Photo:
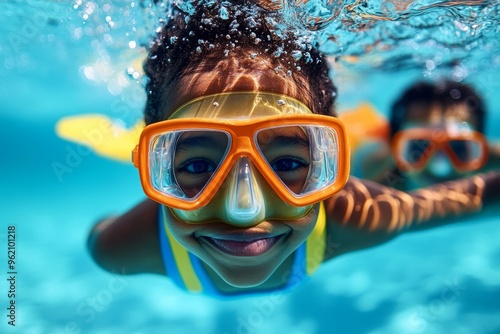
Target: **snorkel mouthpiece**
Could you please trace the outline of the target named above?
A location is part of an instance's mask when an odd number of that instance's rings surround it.
[[[252,172],[252,169],[248,158],[243,157],[238,160],[228,177],[228,189],[229,197],[226,203],[226,209],[227,215],[233,225],[247,225],[250,223],[263,220],[265,216],[265,208],[264,197],[255,177]]]

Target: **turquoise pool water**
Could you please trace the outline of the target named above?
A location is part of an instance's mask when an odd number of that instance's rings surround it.
[[[404,236],[382,246],[341,257],[325,265],[306,283],[288,294],[229,301],[220,301],[187,294],[176,289],[167,278],[152,275],[118,276],[100,270],[89,258],[85,246],[87,234],[94,222],[104,216],[125,211],[144,197],[135,168],[130,165],[101,158],[78,146],[58,138],[53,130],[57,120],[64,116],[97,112],[120,118],[127,125],[140,118],[142,98],[141,85],[134,78],[134,60],[142,56],[139,47],[131,48],[132,32],[139,34],[147,25],[138,18],[139,9],[130,10],[131,5],[96,1],[93,7],[124,13],[126,6],[137,20],[136,24],[126,23],[111,31],[99,31],[97,22],[107,22],[104,14],[99,18],[83,20],[81,8],[90,8],[87,2],[30,1],[30,8],[20,1],[0,3],[0,135],[2,146],[0,169],[0,202],[3,215],[0,225],[0,333],[218,333],[228,334],[251,333],[429,333],[500,333],[500,219],[495,217]],[[361,101],[370,101],[383,114],[400,90],[415,79],[437,74],[430,63],[415,58],[413,66],[406,61],[403,69],[368,70],[368,65],[338,68],[334,74],[339,88],[339,110],[350,108]],[[497,13],[488,29],[481,31],[487,40],[470,52],[470,57],[489,56],[475,62],[464,53],[464,66],[453,67],[454,75],[464,75],[484,94],[490,114],[487,129],[489,140],[500,140],[500,59],[496,55],[498,45],[486,38],[499,35]],[[8,226],[15,226],[16,240],[15,274],[8,274]],[[10,281],[15,276],[15,327],[9,325]],[[345,52],[354,54],[357,45],[353,42]],[[54,168],[58,163],[67,166],[63,173]],[[362,64],[373,64],[373,57]]]

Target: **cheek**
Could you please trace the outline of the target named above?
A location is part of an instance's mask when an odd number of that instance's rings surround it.
[[[309,213],[302,218],[293,221],[288,224],[291,228],[293,232],[292,238],[300,243],[304,241],[312,232],[316,224],[317,219],[318,215],[319,205],[317,204]]]
[[[166,220],[166,225],[171,235],[182,245],[187,248],[187,246],[193,246],[196,242],[194,238],[192,238],[193,233],[196,231],[197,227],[196,225],[188,224],[181,221],[176,218],[172,213],[168,207],[162,207],[165,214]]]

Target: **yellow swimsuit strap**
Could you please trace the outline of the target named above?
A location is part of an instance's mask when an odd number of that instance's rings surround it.
[[[315,226],[312,232],[306,240],[306,255],[305,259],[306,263],[306,271],[308,275],[311,275],[324,260],[325,256],[326,242],[326,214],[324,204],[325,203],[321,202],[317,219]]]

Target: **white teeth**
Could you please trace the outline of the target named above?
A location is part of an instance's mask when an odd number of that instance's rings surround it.
[[[263,253],[267,251],[276,243],[277,237],[260,239],[250,241],[239,241],[210,238],[213,244],[220,250],[227,253],[234,255],[245,256],[249,256],[258,255]]]

